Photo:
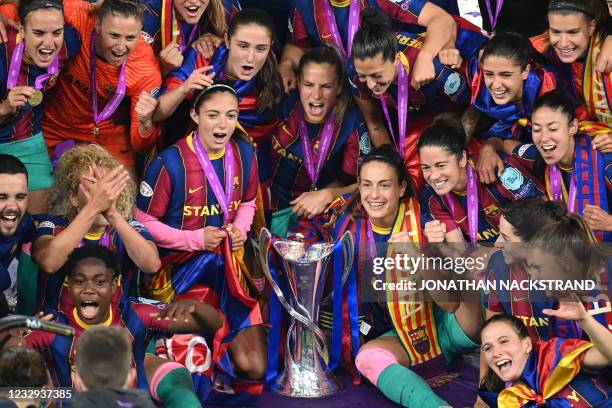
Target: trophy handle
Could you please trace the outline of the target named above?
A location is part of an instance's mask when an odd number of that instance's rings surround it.
[[[341,237],[343,251],[342,252],[344,261],[343,263],[342,286],[345,284],[351,271],[354,259],[354,240],[352,235],[350,231],[346,231]],[[323,299],[322,304],[328,303],[333,300],[334,292],[333,294],[333,290],[328,296]]]
[[[327,346],[324,340],[325,337],[321,329],[308,318],[296,311],[286,299],[282,291],[270,274],[269,265],[269,256],[270,244],[272,240],[272,236],[269,230],[262,228],[259,237],[259,254],[263,272],[270,284],[280,302],[292,318],[300,322],[313,332],[318,341],[319,349],[320,352],[325,358],[328,354]]]
[[[344,286],[352,268],[354,260],[354,240],[352,235],[350,231],[346,231],[343,235],[341,239],[343,243],[343,253],[344,261],[343,269],[342,286]]]

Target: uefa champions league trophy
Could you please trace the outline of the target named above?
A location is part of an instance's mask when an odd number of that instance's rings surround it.
[[[323,332],[318,326],[319,311],[326,275],[327,263],[334,250],[335,242],[327,242],[308,245],[303,242],[288,240],[273,240],[269,231],[263,228],[259,237],[259,250],[263,271],[280,302],[292,318],[287,334],[284,369],[272,386],[273,390],[283,395],[294,397],[320,397],[330,395],[342,390],[342,384],[337,381],[327,365],[328,351]],[[269,247],[272,246],[282,259],[284,274],[279,270],[279,279],[286,279],[290,290],[290,302],[270,274],[269,261]],[[341,238],[343,262],[343,283],[352,267],[354,252],[354,242],[350,232],[346,232]]]

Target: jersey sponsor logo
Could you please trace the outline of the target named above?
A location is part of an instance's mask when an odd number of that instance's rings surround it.
[[[522,320],[523,323],[528,327],[542,327],[549,326],[549,321],[548,317],[544,317],[524,316],[515,316]]]
[[[289,160],[294,161],[295,161],[301,164],[303,161],[303,159],[294,154],[287,149],[283,146],[280,143],[276,138],[273,138],[273,149],[281,156]]]
[[[500,179],[504,187],[509,190],[512,191],[519,189],[523,185],[524,181],[524,177],[517,169],[510,167],[506,167]]]
[[[152,197],[153,195],[153,190],[149,184],[145,181],[142,181],[140,185],[140,189],[139,190],[141,195],[145,197]]]
[[[37,228],[39,229],[46,228],[55,229],[56,225],[53,222],[49,221],[44,221],[40,223]]]
[[[414,48],[421,49],[423,44],[423,42],[421,38],[414,38],[410,36],[408,36],[402,33],[397,33],[396,36],[397,42],[401,45],[405,46],[406,47],[402,49],[410,48]]]
[[[210,206],[184,206],[183,216],[204,216],[221,215],[222,211],[218,203]],[[232,201],[232,205],[229,211],[236,211],[238,207],[241,202],[240,200]]]
[[[522,157],[527,150],[534,145],[532,144],[525,144],[521,146],[517,152],[518,156],[520,156]]]

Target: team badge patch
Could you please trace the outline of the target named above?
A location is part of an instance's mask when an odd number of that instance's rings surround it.
[[[37,228],[48,228],[55,229],[56,225],[53,222],[49,221],[44,221],[40,223]]]
[[[519,148],[518,153],[517,151],[518,156],[522,157],[527,150],[534,145],[532,144],[524,144]]]
[[[445,94],[451,96],[455,95],[458,91],[460,87],[461,83],[461,77],[458,73],[454,72],[453,71],[448,77],[444,84],[444,90]]]
[[[430,341],[428,336],[425,330],[425,325],[418,328],[409,332],[409,336],[412,344],[414,348],[418,353],[422,354],[426,354],[430,349]]]
[[[522,185],[524,181],[524,177],[516,168],[507,167],[502,174],[500,179],[504,187],[509,190],[512,191],[519,189]]]
[[[484,211],[487,216],[495,217],[496,216],[500,214],[500,210],[498,206],[496,204],[492,204],[484,208]]]
[[[153,190],[149,184],[147,182],[143,181],[142,181],[140,185],[140,189],[139,190],[141,195],[145,197],[152,197],[153,195]]]
[[[359,143],[359,147],[360,151],[363,155],[367,155],[372,149],[371,141],[368,133],[366,131],[360,138]]]

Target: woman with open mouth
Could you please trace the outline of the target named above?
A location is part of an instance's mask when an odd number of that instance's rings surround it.
[[[259,184],[255,149],[239,126],[239,97],[229,82],[218,81],[199,92],[192,104],[191,117],[199,128],[159,154],[150,164],[141,183],[136,217],[150,229],[162,255],[162,269],[153,278],[148,286],[150,297],[166,302],[187,297],[212,306],[225,316],[223,328],[217,332],[214,340],[215,348],[213,359],[215,375],[227,375],[232,384],[240,379],[240,391],[230,394],[212,392],[210,403],[226,398],[233,399],[239,405],[245,404],[245,400],[263,390],[262,380],[266,369],[266,345],[258,302],[252,297],[250,290],[255,288],[243,260],[246,235],[253,221]],[[200,395],[206,400],[210,387],[203,385]],[[231,369],[227,369],[227,360],[232,363]]]
[[[543,195],[543,187],[532,178],[523,166],[511,157],[504,161],[505,170],[494,184],[487,185],[480,182],[472,158],[468,151],[465,132],[460,124],[439,119],[422,134],[418,144],[418,149],[423,175],[426,185],[421,196],[425,221],[425,233],[430,243],[455,243],[470,242],[474,247],[479,242],[494,242],[499,234],[499,225],[503,208],[512,201],[527,197]],[[470,143],[470,151],[475,146]]]
[[[529,125],[533,106],[537,96],[555,88],[556,80],[555,75],[542,66],[547,61],[534,50],[529,40],[520,34],[507,32],[495,33],[486,45],[481,57],[474,56],[470,62],[469,71],[469,79],[472,89],[472,104],[477,111],[483,114],[486,118],[479,118],[478,121],[489,121],[482,133],[475,136],[484,141],[478,156],[477,169],[480,179],[486,183],[493,183],[497,178],[497,171],[503,169],[503,162],[498,153],[511,154],[513,148],[518,144],[531,142],[531,132]]]
[[[487,382],[500,384],[503,388],[497,399],[497,406],[501,408],[530,407],[568,407],[572,406],[607,407],[612,393],[612,389],[600,375],[593,374],[593,370],[609,368],[612,363],[612,332],[597,322],[585,309],[581,302],[572,299],[561,303],[558,309],[543,309],[544,313],[552,317],[577,322],[590,340],[552,338],[548,341],[534,342],[530,338],[526,327],[520,319],[511,315],[496,315],[488,320],[481,332],[481,352],[488,368]]]
[[[146,0],[142,2],[148,6],[144,15],[143,30],[143,36],[152,46],[159,59],[164,77],[171,71],[181,66],[183,61],[183,57],[188,48],[198,42],[208,38],[211,42],[216,38],[220,42],[227,29],[227,24],[233,15],[241,9],[239,0]]]
[[[144,153],[157,144],[159,131],[151,120],[157,101],[153,95],[161,87],[161,75],[157,61],[152,49],[140,36],[143,18],[144,6],[139,0],[108,0],[97,7],[86,2],[64,2],[64,14],[67,22],[74,26],[81,36],[83,44],[76,56],[59,77],[57,85],[48,100],[43,121],[44,136],[51,153],[59,156],[70,145],[77,143],[96,143],[102,145],[125,166],[136,181],[135,152]]]
[[[420,205],[402,158],[391,145],[383,145],[366,154],[358,169],[358,191],[339,197],[322,215],[301,223],[305,239],[315,241],[325,240],[338,241],[347,230],[351,232],[355,241],[354,264],[346,285],[347,290],[341,302],[334,297],[330,304],[321,305],[321,325],[331,331],[331,363],[339,363],[343,356],[349,357],[359,348],[355,363],[358,370],[389,399],[405,407],[473,406],[476,396],[476,375],[470,376],[462,363],[449,368],[453,356],[468,352],[478,346],[473,340],[477,338],[483,321],[478,319],[482,314],[470,309],[468,303],[423,301],[415,291],[377,290],[370,281],[381,278],[385,283],[401,281],[399,273],[393,266],[378,276],[372,272],[377,259],[392,257],[392,245],[401,245],[397,251],[401,253],[420,253],[419,244],[426,242],[421,227]],[[343,307],[349,310],[349,324],[343,324]],[[342,275],[342,271],[334,270],[333,275]],[[352,338],[351,342],[343,342],[342,338]],[[344,363],[351,366],[353,362],[349,360]],[[418,277],[424,271],[416,271]],[[431,384],[438,384],[433,390]]]
[[[543,95],[535,103],[532,116],[532,131],[533,145],[520,145],[514,148],[514,153],[546,187],[546,192],[549,199],[563,201],[569,212],[575,212],[583,216],[600,241],[608,242],[612,241],[612,217],[609,213],[610,203],[612,199],[612,181],[609,171],[612,156],[608,153],[603,153],[595,148],[592,137],[580,132],[573,107],[573,101],[565,91],[559,89]]]
[[[55,170],[55,183],[49,194],[49,214],[41,217],[32,242],[32,256],[40,269],[40,304],[44,310],[55,310],[66,311],[75,304],[65,286],[66,274],[62,267],[73,250],[86,244],[96,244],[109,248],[121,262],[122,275],[114,299],[118,302],[137,293],[135,286],[136,276],[139,270],[146,274],[155,274],[159,269],[161,264],[153,238],[147,229],[131,218],[135,202],[136,186],[119,162],[108,151],[97,145],[76,146],[63,155]]]
[[[269,161],[271,132],[278,122],[274,110],[283,99],[282,83],[276,67],[276,61],[272,51],[274,31],[274,25],[271,15],[259,9],[246,9],[239,12],[232,18],[225,37],[225,42],[217,49],[211,58],[206,57],[195,49],[191,49],[186,53],[182,66],[169,74],[159,100],[159,104],[154,116],[155,122],[162,122],[172,115],[172,120],[185,122],[189,105],[199,91],[221,80],[229,81],[238,93],[240,105],[239,120],[240,125],[256,143],[258,153],[263,150],[265,154],[261,153],[259,162],[262,166]],[[183,137],[185,133],[165,135],[165,144]]]
[[[536,49],[545,55],[556,68],[558,80],[570,93],[578,107],[577,116],[581,121],[597,121],[612,126],[612,101],[608,96],[612,91],[610,82],[612,67],[608,61],[612,52],[611,40],[607,36],[607,21],[610,12],[603,2],[576,0],[550,0],[548,7],[549,30],[533,41]],[[596,146],[608,153],[612,152],[612,136],[609,132],[596,136],[594,141]]]
[[[372,8],[393,18],[394,27],[413,28],[418,24],[418,33],[423,27],[427,27],[427,37],[423,46],[424,52],[419,57],[414,70],[414,83],[423,84],[434,78],[434,58],[446,44],[454,41],[456,25],[451,16],[442,8],[427,0],[415,0],[407,2],[400,2],[392,0],[299,0],[295,2],[295,10],[291,20],[292,32],[291,42],[286,43],[279,65],[279,70],[283,79],[286,93],[297,87],[296,73],[301,57],[309,48],[329,45],[337,48],[346,64],[350,58],[354,36],[359,27],[359,15],[368,8]]]
[[[310,49],[302,58],[298,70],[298,91],[290,94],[280,110],[280,121],[273,136],[272,210],[281,212],[272,215],[278,219],[281,214],[310,218],[320,213],[336,198],[355,189],[357,163],[362,146],[366,153],[370,150],[370,143],[364,119],[357,107],[351,104],[351,97],[344,83],[344,63],[336,50],[330,47]],[[284,210],[291,207],[291,214]],[[280,236],[284,234],[273,230]]]
[[[62,2],[37,0],[21,4],[18,9],[19,19],[23,27],[19,32],[10,27],[6,28],[8,39],[7,43],[1,44],[0,59],[5,74],[0,82],[0,153],[13,155],[23,162],[28,171],[29,212],[35,214],[46,213],[46,195],[53,182],[52,173],[52,166],[42,132],[41,122],[44,106],[44,96],[56,83],[57,77],[66,63],[75,56],[81,46],[80,37],[74,28],[65,24]]]
[[[484,299],[487,310],[487,319],[494,315],[505,314],[516,316],[524,322],[532,342],[545,341],[555,337],[566,338],[582,338],[582,329],[574,322],[551,318],[542,312],[543,308],[555,308],[559,303],[541,290],[502,289],[499,282],[522,282],[534,279],[570,279],[563,276],[562,268],[569,268],[574,271],[580,271],[573,279],[585,279],[602,273],[605,256],[599,255],[600,262],[590,262],[590,266],[579,265],[577,260],[593,258],[588,253],[591,249],[598,254],[600,247],[591,245],[595,240],[590,229],[581,222],[575,222],[576,215],[569,215],[563,203],[552,201],[545,201],[538,197],[534,197],[513,202],[508,205],[500,221],[500,234],[494,245],[501,250],[491,257],[488,267],[487,278],[497,282],[496,290],[488,293]],[[606,327],[612,322],[612,314],[605,308],[601,308],[596,300],[604,288],[600,288],[581,298],[585,307],[596,320]],[[549,272],[543,270],[550,262],[535,262],[536,258],[544,260],[543,253],[530,252],[531,243],[541,249],[551,247],[559,248],[563,241],[565,247],[562,251],[551,253],[549,260],[558,260],[546,268]],[[480,396],[484,401],[496,400],[499,390],[491,389],[486,392],[481,391]],[[547,226],[552,224],[557,225],[552,231]]]
[[[469,104],[470,98],[470,89],[465,76],[454,68],[460,68],[463,59],[468,60],[488,39],[478,28],[463,20],[457,32],[456,49],[446,50],[433,60],[435,76],[430,82],[419,85],[410,82],[410,78],[414,78],[414,69],[419,57],[424,51],[425,37],[405,32],[396,33],[391,27],[387,17],[372,9],[363,12],[361,26],[354,39],[352,58],[348,68],[353,94],[357,103],[364,115],[374,146],[384,143],[393,143],[406,160],[408,170],[420,190],[422,181],[416,149],[416,143],[424,128],[430,125],[436,112],[444,112],[447,107],[450,111],[454,106],[448,106],[451,102],[461,106]],[[381,132],[372,129],[386,129]]]

